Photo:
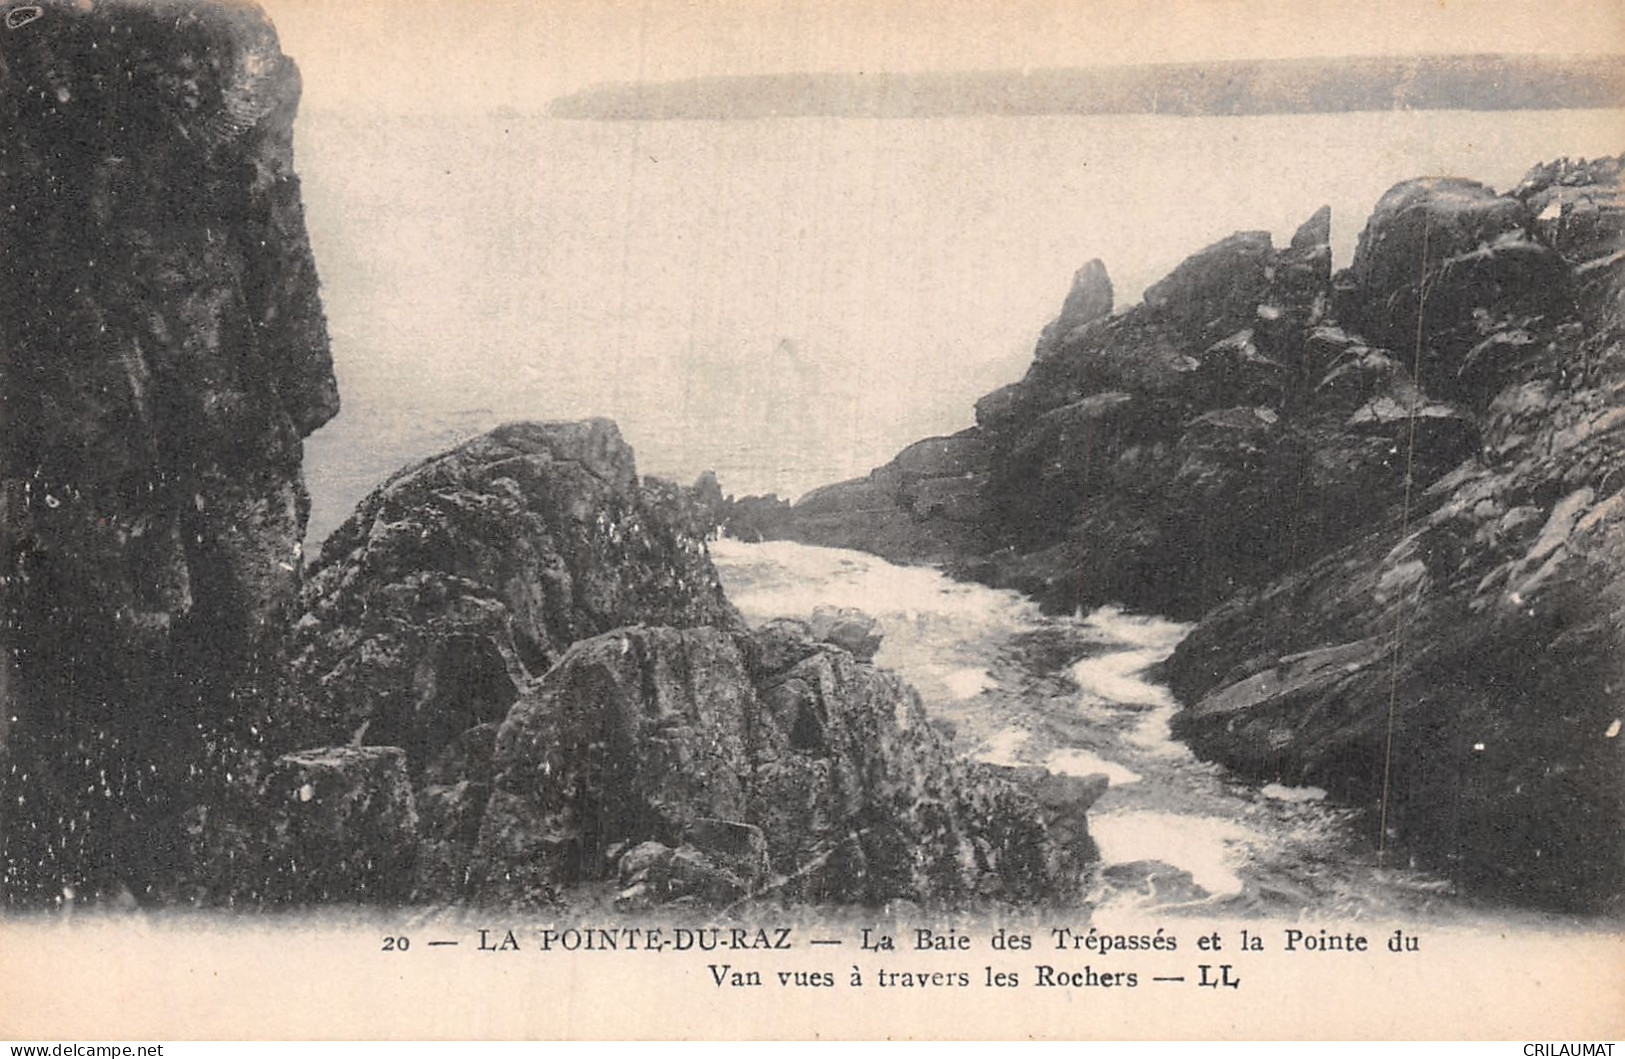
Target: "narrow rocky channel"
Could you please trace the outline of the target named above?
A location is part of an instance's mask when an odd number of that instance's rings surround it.
[[[1465,923],[1479,918],[1472,905],[1445,881],[1406,865],[1379,865],[1369,824],[1352,811],[1330,805],[1320,790],[1248,782],[1196,757],[1169,734],[1168,723],[1178,704],[1147,672],[1170,653],[1189,626],[1106,607],[1085,615],[1053,617],[1014,592],[954,581],[932,568],[898,566],[864,553],[783,542],[749,544],[722,539],[710,550],[731,598],[753,624],[780,615],[808,618],[819,606],[860,607],[879,621],[885,636],[875,663],[895,669],[919,689],[934,717],[951,724],[960,753],[995,764],[1044,766],[1054,772],[1105,776],[1111,786],[1090,812],[1090,828],[1102,854],[1089,898],[1103,907],[1280,919],[1406,919]]]

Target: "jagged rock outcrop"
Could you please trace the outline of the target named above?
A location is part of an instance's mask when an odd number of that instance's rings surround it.
[[[685,487],[671,480],[655,476],[644,476],[642,486],[644,503],[658,519],[670,523],[689,536],[707,540],[717,535],[727,517],[729,506],[714,472],[706,471],[701,474],[691,486]]]
[[[749,497],[731,503],[726,531],[744,539],[792,539],[823,546],[858,549],[902,561],[935,561],[978,553],[988,546],[984,492],[988,480],[989,452],[981,431],[974,427],[951,436],[925,439],[912,445],[867,476],[821,487],[806,494],[791,506],[771,503],[767,498]]]
[[[1029,901],[1071,892],[1094,851],[1081,817],[1051,831],[1033,798],[982,768],[955,759],[914,692],[895,675],[859,661],[799,623],[779,622],[759,638],[715,629],[628,628],[578,643],[511,711],[496,735],[492,791],[471,862],[472,885],[479,898],[513,905],[552,901],[573,884],[615,880],[626,908],[681,898],[717,905],[745,899],[879,903],[896,898],[950,907],[974,900]]]
[[[296,598],[307,500],[301,477],[301,439],[336,413],[338,401],[292,157],[292,124],[301,82],[265,17],[251,4],[182,0],[109,0],[89,5],[49,0],[9,7],[0,45],[0,254],[0,386],[6,420],[0,434],[0,591],[5,645],[0,667],[1,894],[13,903],[126,889],[145,901],[224,886],[229,817],[252,802],[279,696],[282,638]]]
[[[1582,298],[1605,296],[1616,274],[1612,269],[1625,249],[1625,203],[1618,193],[1625,156],[1576,162],[1566,159],[1533,168],[1510,194],[1526,204],[1541,237],[1572,265]]]
[[[663,840],[673,846],[698,819],[744,819],[744,781],[758,750],[749,744],[750,684],[739,649],[728,633],[714,629],[633,628],[579,643],[511,710],[495,735],[492,789],[475,856],[476,883],[485,894],[512,900],[584,879],[602,878],[612,869],[606,850],[622,841]]]
[[[1200,251],[1147,291],[1145,303],[1115,317],[1102,311],[1109,282],[1097,262],[1085,268],[1060,317],[1045,330],[1027,376],[976,403],[977,426],[955,437],[975,444],[975,456],[950,475],[913,482],[901,471],[917,444],[866,478],[812,492],[783,518],[775,534],[814,543],[861,548],[893,559],[937,561],[969,576],[1029,592],[1056,609],[1115,601],[1189,618],[1241,586],[1271,575],[1308,540],[1335,541],[1401,488],[1406,470],[1391,453],[1393,436],[1425,419],[1426,467],[1447,466],[1477,439],[1449,405],[1427,398],[1376,352],[1348,353],[1333,327],[1329,210],[1321,209],[1300,227],[1287,247],[1277,250],[1266,232],[1242,232]],[[1275,515],[1285,505],[1298,509],[1286,524]]]
[[[0,529],[4,651],[0,656],[0,893],[9,904],[101,896],[241,904],[556,899],[577,883],[616,880],[626,907],[676,901],[722,904],[753,896],[862,901],[1026,900],[1069,892],[1092,851],[1076,797],[1065,812],[955,758],[909,688],[869,662],[880,639],[871,619],[844,611],[751,633],[722,594],[703,541],[730,509],[713,476],[688,489],[640,479],[613,423],[513,424],[396,474],[331,537],[300,594],[307,501],[300,475],[302,439],[337,412],[338,400],[290,149],[299,78],[257,7],[224,0],[49,0],[9,7],[0,34],[0,309],[10,326],[1,338]],[[985,461],[972,438],[912,452],[886,487],[934,514],[974,500],[952,480],[979,474]]]
[[[814,609],[809,625],[811,634],[816,640],[829,643],[844,649],[861,662],[871,662],[880,647],[883,636],[878,621],[857,608],[820,605]]]
[[[1500,194],[1474,181],[1438,178],[1408,181],[1393,188],[1380,199],[1361,236],[1351,268],[1352,288],[1339,310],[1349,323],[1384,345],[1412,352],[1412,372],[1420,385],[1445,398],[1479,404],[1499,390],[1512,374],[1500,358],[1473,357],[1471,352],[1516,320],[1523,329],[1560,320],[1573,313],[1571,267],[1540,233],[1524,198]]]

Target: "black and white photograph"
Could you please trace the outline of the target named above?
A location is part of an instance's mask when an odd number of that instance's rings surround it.
[[[1621,3],[1026,0],[2,0],[0,50],[0,1037],[17,1041],[347,1038],[1427,1038],[1586,1041],[1625,1037],[1625,16]]]

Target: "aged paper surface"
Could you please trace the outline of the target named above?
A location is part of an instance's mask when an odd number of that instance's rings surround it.
[[[1625,150],[1625,112],[1615,109],[1424,112],[1383,122],[1366,113],[1232,117],[1073,116],[972,110],[916,117],[829,113],[724,119],[755,104],[724,86],[697,89],[702,113],[686,121],[545,118],[550,102],[596,85],[815,73],[862,78],[1180,62],[1445,54],[1625,54],[1625,6],[1611,0],[1546,3],[999,3],[562,0],[261,0],[305,80],[296,154],[346,412],[305,445],[315,505],[310,550],[392,469],[509,418],[617,417],[643,469],[687,481],[715,466],[727,493],[797,493],[878,467],[911,440],[968,426],[976,397],[1020,376],[1078,265],[1104,258],[1125,306],[1188,255],[1239,228],[1290,231],[1308,214],[1298,200],[1334,201],[1332,245],[1341,269],[1376,195],[1406,176],[1461,175],[1506,187],[1537,162]],[[72,908],[0,918],[0,1036],[13,1040],[245,1038],[1507,1038],[1558,1041],[1625,1037],[1625,930],[1618,915],[1558,913],[1429,893],[1424,879],[1397,905],[1308,872],[1264,884],[1307,895],[1297,904],[1206,904],[1244,865],[1240,825],[1152,801],[1119,841],[1164,828],[1171,848],[1123,862],[1175,861],[1196,898],[948,915],[912,907],[615,913],[603,895],[573,911],[159,912]],[[791,454],[751,462],[737,452],[779,429]],[[1338,167],[1366,146],[1379,187]],[[1066,202],[1121,195],[1086,216]],[[739,366],[785,353],[780,367]]]

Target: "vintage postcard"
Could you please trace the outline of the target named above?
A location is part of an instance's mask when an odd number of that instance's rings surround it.
[[[1551,1058],[1625,1035],[1625,18],[1620,3],[954,0],[3,0],[0,4],[0,630],[0,1036],[15,1042],[202,1039],[1025,1038],[1521,1039]]]

